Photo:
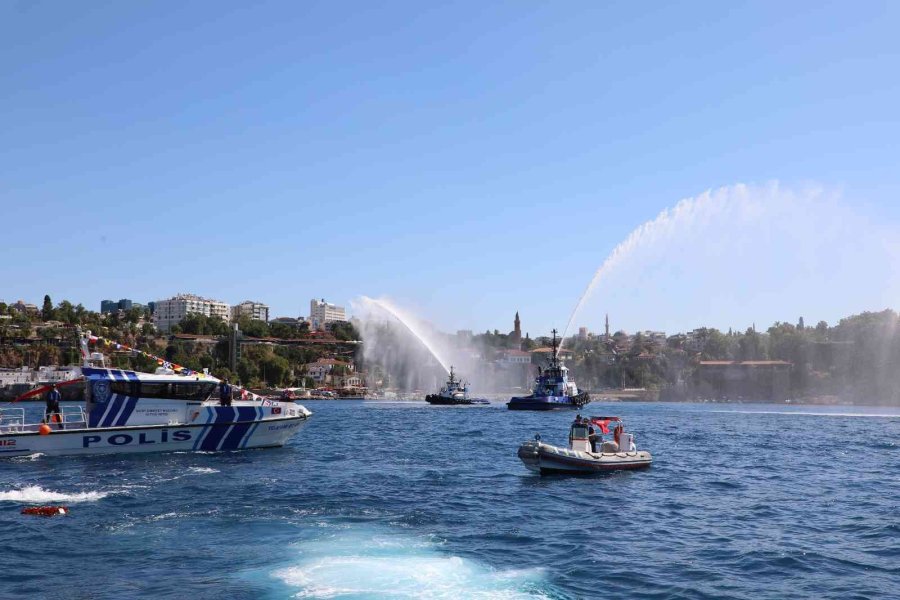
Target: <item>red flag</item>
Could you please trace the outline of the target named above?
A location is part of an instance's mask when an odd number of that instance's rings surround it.
[[[609,434],[608,426],[610,419],[593,418],[595,419],[591,419],[591,422],[599,427],[604,434]]]

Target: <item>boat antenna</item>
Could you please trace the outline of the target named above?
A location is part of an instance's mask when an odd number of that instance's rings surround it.
[[[553,349],[552,358],[552,365],[553,367],[557,366],[558,361],[559,357],[559,344],[557,336],[558,331],[554,328],[552,331],[552,351]]]

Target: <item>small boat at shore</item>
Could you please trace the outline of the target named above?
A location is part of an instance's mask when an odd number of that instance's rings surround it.
[[[425,399],[429,404],[438,405],[485,405],[490,404],[487,399],[470,398],[468,385],[456,378],[453,367],[451,366],[448,380],[438,393],[427,395]]]
[[[568,376],[568,370],[564,365],[559,355],[559,341],[557,337],[557,330],[553,329],[552,348],[549,366],[538,374],[532,393],[528,396],[512,397],[507,404],[509,410],[520,410],[543,411],[565,409],[579,409],[590,402],[590,396],[585,392],[579,392],[576,385]]]
[[[617,417],[592,417],[588,419],[577,419],[570,427],[568,447],[560,447],[544,443],[538,433],[533,440],[527,441],[518,448],[518,456],[528,469],[542,475],[551,474],[587,474],[623,470],[641,469],[651,466],[652,458],[649,452],[636,450],[633,434],[624,432],[622,421]],[[609,423],[616,423],[613,433],[613,440],[603,441],[602,433],[609,433],[608,427]]]
[[[58,455],[188,451],[219,451],[282,446],[313,414],[303,406],[290,402],[282,402],[242,393],[246,398],[223,404],[215,394],[220,388],[221,381],[204,373],[177,374],[163,367],[152,374],[89,365],[86,341],[82,341],[85,366],[80,368],[84,386],[85,406],[63,406],[50,422],[27,422],[24,408],[11,407],[0,409],[0,457],[13,457],[31,454]]]

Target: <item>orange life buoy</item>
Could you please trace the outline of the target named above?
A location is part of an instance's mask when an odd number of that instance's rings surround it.
[[[68,514],[68,507],[64,506],[39,506],[37,507],[26,507],[21,510],[21,514],[25,515],[44,516],[51,516],[64,515]]]

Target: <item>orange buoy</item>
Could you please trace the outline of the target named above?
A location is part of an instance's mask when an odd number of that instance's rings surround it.
[[[36,507],[26,507],[22,509],[21,514],[25,515],[44,516],[51,517],[49,516],[67,515],[69,511],[68,507],[64,506],[40,506]]]
[[[50,426],[46,423],[42,423],[39,427],[38,430],[40,435],[46,435],[50,434],[52,430]]]

